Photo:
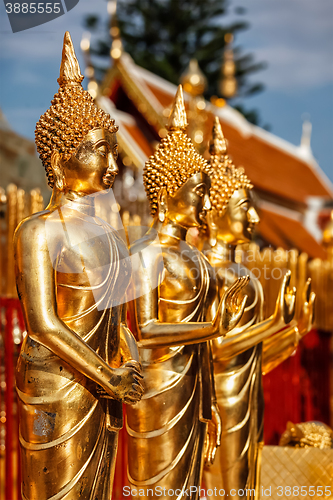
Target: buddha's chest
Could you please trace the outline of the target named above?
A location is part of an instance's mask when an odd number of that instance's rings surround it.
[[[169,248],[163,254],[164,267],[161,278],[161,283],[159,287],[159,315],[161,320],[166,321],[180,321],[194,313],[192,320],[197,319],[200,315],[204,306],[203,301],[203,297],[205,297],[205,306],[215,298],[211,281],[212,277],[209,271],[209,264],[203,260],[204,258],[199,252],[190,248],[180,250],[175,248]]]
[[[56,272],[57,296],[66,309],[69,302],[74,304],[71,310],[77,306],[80,310],[85,310],[96,304],[99,311],[112,305],[118,305],[125,302],[125,294],[131,275],[131,264],[127,249],[122,241],[110,227],[109,233],[105,227],[92,226],[82,228],[78,226],[74,239],[67,238],[58,254],[54,265]]]

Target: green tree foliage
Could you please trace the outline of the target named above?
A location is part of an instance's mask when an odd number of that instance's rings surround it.
[[[191,58],[195,58],[208,81],[208,86],[205,97],[209,99],[212,95],[219,95],[219,84],[225,44],[225,34],[232,33],[235,37],[238,32],[249,28],[245,21],[234,22],[230,24],[223,23],[223,18],[226,14],[230,2],[226,0],[117,0],[117,16],[123,44],[125,49],[131,56],[137,64],[175,84],[179,83],[180,76],[188,65]],[[245,111],[243,104],[245,98],[263,90],[263,85],[259,83],[253,83],[249,81],[249,76],[265,67],[265,63],[255,63],[253,54],[245,54],[241,48],[235,43],[233,47],[236,66],[236,77],[238,86],[237,107],[252,123],[258,124],[259,118],[256,110]],[[92,51],[95,55],[109,57],[111,41],[107,31],[105,36],[100,36]],[[90,16],[85,19],[86,28],[100,32],[101,22],[96,16]],[[236,13],[243,15],[245,9],[237,8]]]

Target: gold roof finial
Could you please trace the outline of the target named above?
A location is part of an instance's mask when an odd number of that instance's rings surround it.
[[[203,94],[207,86],[207,80],[205,76],[201,70],[196,59],[191,59],[189,64],[186,70],[181,76],[180,81],[183,86],[184,91],[195,97]]]
[[[215,115],[214,123],[212,131],[212,138],[210,142],[210,144],[209,151],[210,155],[219,156],[223,155],[227,153],[227,146],[226,141],[223,134],[222,129],[219,118]]]
[[[66,31],[64,38],[62,54],[62,58],[60,68],[60,75],[57,81],[61,87],[68,85],[80,85],[84,77],[81,73],[79,65],[74,49],[70,33]]]
[[[168,125],[167,127],[169,131],[181,130],[185,130],[187,126],[187,120],[184,102],[182,85],[179,85],[176,94],[171,110],[168,121]]]
[[[229,99],[233,98],[237,93],[237,81],[235,76],[236,72],[236,64],[235,64],[233,51],[231,47],[233,40],[233,34],[227,33],[224,38],[226,43],[224,54],[224,58],[221,70],[221,79],[219,87],[219,91],[224,98]]]
[[[117,0],[108,0],[108,4],[107,6],[108,12],[110,16],[110,28],[109,32],[112,39],[112,43],[110,51],[110,56],[114,61],[118,60],[121,56],[123,52],[123,47],[118,23],[117,12]]]
[[[332,210],[330,215],[330,219],[328,223],[325,227],[323,233],[323,243],[326,247],[327,246],[333,247],[333,210]]]

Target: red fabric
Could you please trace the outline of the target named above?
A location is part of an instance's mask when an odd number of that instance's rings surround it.
[[[17,404],[15,386],[15,370],[17,358],[20,349],[20,345],[14,344],[14,338],[13,334],[14,324],[14,318],[17,318],[21,331],[24,331],[24,324],[19,300],[14,298],[0,298],[0,309],[5,311],[4,340],[4,351],[5,381],[6,385],[5,392],[5,412],[6,422],[5,445],[5,496],[6,500],[21,500],[20,483],[20,459],[18,437]],[[16,469],[18,476],[18,480],[14,482],[14,472]]]
[[[127,437],[125,421],[126,418],[125,405],[123,405],[124,417],[124,426],[119,433],[118,446],[116,465],[114,482],[113,493],[113,500],[121,500],[126,497],[123,496],[123,487],[129,484],[127,477]]]
[[[285,431],[287,422],[291,421],[295,423],[316,420],[330,425],[330,414],[329,410],[330,390],[329,382],[330,378],[330,334],[313,330],[301,341],[296,353],[263,378],[265,405],[264,437],[265,443],[271,445],[278,444],[281,434]]]

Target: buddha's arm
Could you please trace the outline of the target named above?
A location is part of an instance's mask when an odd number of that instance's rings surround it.
[[[130,330],[127,325],[126,316],[126,304],[124,304],[122,308],[122,319],[120,327],[120,352],[122,360],[122,364],[131,361],[135,361],[140,363],[140,359],[138,350],[135,338]]]
[[[275,310],[272,316],[265,320],[255,324],[248,328],[245,325],[237,328],[218,345],[214,348],[215,357],[221,360],[231,358],[264,341],[278,332],[288,323],[292,320],[294,314],[295,302],[295,290],[290,290],[288,286],[290,282],[290,273],[287,273],[284,279],[280,289]]]
[[[17,287],[22,306],[28,333],[30,337],[50,350],[74,368],[104,388],[106,392],[117,399],[123,400],[127,395],[131,382],[136,383],[132,375],[136,373],[136,370],[113,369],[73,331],[67,327],[57,314],[55,279],[55,272],[50,258],[45,230],[44,222],[37,219],[29,221],[27,225],[23,223],[16,232],[14,241],[16,268]]]
[[[263,351],[262,368],[263,374],[268,373],[291,355],[297,347],[299,342],[311,329],[314,317],[314,308],[315,294],[311,290],[311,281],[309,278],[302,292],[302,308],[298,320],[292,322],[290,326],[279,332],[273,336],[265,340],[263,344]]]
[[[159,321],[159,287],[152,288],[151,283],[157,282],[154,275],[160,267],[157,261],[155,265],[147,268],[142,268],[137,272],[141,274],[136,281],[135,315],[138,334],[138,346],[146,348],[165,347],[198,343],[215,338],[221,334],[221,330],[229,331],[233,322],[238,322],[243,313],[246,299],[238,306],[238,296],[241,290],[249,281],[245,278],[241,278],[225,292],[219,305],[217,313],[212,321],[200,322],[182,322],[180,316],[179,321],[170,323]]]
[[[223,339],[223,342],[214,348],[215,357],[222,360],[231,358],[243,352],[270,337],[280,330],[283,325],[280,325],[274,321],[274,317],[273,316],[248,328],[244,327],[242,331],[242,327],[236,328],[235,331]]]
[[[268,339],[263,344],[262,369],[263,374],[267,374],[269,372],[293,354],[298,345],[300,337],[301,339],[296,322],[292,322],[295,324],[279,332],[275,335]]]

